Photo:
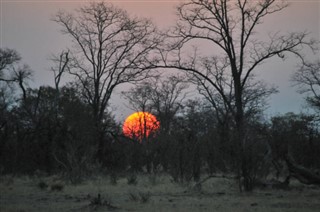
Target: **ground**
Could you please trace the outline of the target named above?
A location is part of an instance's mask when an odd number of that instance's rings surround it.
[[[156,176],[140,175],[137,178],[137,185],[132,184],[128,185],[128,177],[123,176],[119,177],[116,184],[111,183],[110,177],[104,176],[100,176],[77,185],[68,184],[57,177],[18,177],[2,176],[0,179],[0,212],[17,212],[58,211],[60,212],[69,211],[167,211],[237,211],[241,212],[260,211],[270,212],[275,211],[287,212],[300,211],[320,211],[320,187],[302,185],[297,182],[292,183],[289,190],[262,189],[247,193],[240,193],[236,184],[233,180],[222,178],[211,178],[203,184],[201,189],[196,189],[190,184],[179,184],[172,182],[170,176],[160,175]]]

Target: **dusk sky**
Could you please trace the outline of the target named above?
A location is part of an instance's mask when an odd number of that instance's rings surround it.
[[[54,65],[49,59],[52,54],[57,54],[71,45],[68,38],[60,33],[58,25],[50,19],[55,15],[59,9],[70,11],[70,12],[89,1],[81,0],[76,1],[70,0],[0,0],[1,4],[0,13],[0,48],[11,48],[17,50],[21,55],[24,63],[28,64],[34,71],[34,79],[30,86],[37,87],[41,85],[53,85],[53,74],[49,68]],[[269,99],[270,107],[267,112],[268,115],[277,115],[278,113],[307,111],[302,95],[298,94],[290,81],[291,76],[297,68],[297,62],[294,57],[290,57],[284,62],[277,59],[269,61],[256,74],[268,83],[277,87],[280,92]],[[320,0],[291,0],[292,5],[282,11],[267,18],[264,23],[259,28],[261,36],[270,32],[282,31],[283,33],[294,31],[306,31],[310,32],[310,37],[320,40]],[[161,28],[169,27],[175,24],[175,5],[180,1],[144,0],[120,0],[116,1],[109,1],[122,8],[127,10],[131,15],[150,18]],[[112,99],[111,105],[118,108],[116,112],[118,120],[123,120],[131,111],[121,104],[125,101],[119,98],[121,88],[117,90]],[[308,58],[312,59],[319,58],[319,55],[312,55],[307,51]]]

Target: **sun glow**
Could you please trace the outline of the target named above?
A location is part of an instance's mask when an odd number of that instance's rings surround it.
[[[128,137],[134,139],[141,141],[146,138],[147,138],[152,134],[153,134],[159,129],[160,125],[155,116],[147,112],[136,112],[127,117],[123,125],[123,134]]]

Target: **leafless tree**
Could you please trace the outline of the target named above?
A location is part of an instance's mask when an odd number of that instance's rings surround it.
[[[54,81],[56,90],[59,91],[59,87],[61,80],[63,74],[67,72],[68,72],[69,68],[68,66],[69,64],[69,52],[71,51],[67,50],[69,51],[62,51],[59,55],[59,57],[55,57],[55,55],[52,59],[54,63],[55,62],[57,65],[56,67],[52,67],[51,69],[54,73]]]
[[[142,111],[152,112],[157,115],[159,119],[161,124],[161,128],[162,132],[169,133],[171,123],[174,117],[181,108],[182,110],[182,103],[185,99],[187,94],[186,90],[188,87],[184,77],[180,75],[171,75],[164,78],[158,77],[151,78],[140,83],[133,89],[127,92],[121,92],[129,102],[129,103],[135,110]]]
[[[134,87],[128,91],[122,91],[121,93],[124,98],[129,102],[129,108],[135,110],[133,111],[151,112],[152,110],[152,106],[150,96],[152,91],[151,90],[153,87],[149,81],[147,82],[143,82],[138,84]]]
[[[224,125],[228,123],[225,122],[230,122],[231,112],[236,109],[234,104],[235,98],[233,77],[228,76],[227,70],[228,66],[226,61],[219,61],[215,58],[206,58],[203,62],[204,65],[203,68],[206,72],[207,77],[203,77],[198,74],[194,72],[188,73],[189,78],[189,82],[195,84],[200,94],[204,96],[214,109],[215,115],[220,125]],[[247,82],[243,89],[243,102],[244,116],[247,117],[253,116],[263,111],[266,107],[266,99],[272,94],[277,92],[276,88],[267,86],[263,81],[255,81],[252,75]],[[224,94],[223,97],[219,91],[218,92],[215,88],[207,78],[214,80],[215,83]]]
[[[70,61],[69,56],[69,51],[62,51],[57,58],[57,56],[52,57],[52,61],[56,64],[56,66],[51,68],[54,74],[55,93],[55,107],[56,117],[58,114],[59,107],[60,91],[60,84],[63,74],[64,74],[70,70],[68,64],[69,66]]]
[[[243,180],[243,185],[245,190],[252,190],[252,183],[249,174],[249,166],[246,159],[246,148],[245,91],[253,74],[261,64],[274,57],[279,57],[285,59],[285,53],[291,53],[303,60],[303,56],[300,51],[305,46],[312,46],[315,42],[308,39],[308,34],[305,32],[291,33],[283,35],[276,33],[269,36],[271,40],[265,41],[257,36],[257,28],[263,21],[265,17],[282,10],[288,6],[285,2],[273,0],[260,0],[256,1],[242,0],[191,0],[180,4],[177,10],[179,20],[173,30],[168,33],[168,37],[172,40],[166,51],[161,52],[160,57],[163,63],[157,67],[177,68],[192,74],[205,81],[207,87],[215,91],[232,115],[237,133],[237,144],[239,151],[239,168],[238,173]],[[199,40],[206,43],[205,48],[201,56],[197,47],[192,54],[186,54],[194,43]],[[206,56],[206,52],[211,56]]]
[[[28,79],[29,81],[32,77],[32,71],[28,65],[23,65],[22,67],[18,67],[17,70],[14,68],[13,67],[14,75],[12,79],[13,81],[17,82],[22,92],[23,101],[24,100],[26,100],[27,96],[26,86],[27,82]]]
[[[25,100],[26,98],[26,90],[25,85],[27,81],[31,79],[32,75],[32,71],[28,65],[19,66],[19,63],[21,60],[19,53],[12,49],[1,49],[0,47],[0,82],[4,82],[8,84],[13,83],[17,83],[20,88],[22,92],[23,99]]]
[[[183,102],[186,98],[188,93],[186,91],[189,86],[186,82],[185,77],[177,75],[177,76],[173,75],[163,80],[159,80],[159,82],[153,82],[153,90],[152,94],[151,99],[153,103],[155,112],[159,118],[161,123],[161,128],[166,134],[170,134],[171,125],[174,118],[177,114],[182,108]]]
[[[177,75],[171,75],[167,76],[160,76],[148,79],[140,83],[128,92],[121,92],[134,110],[150,112],[156,115],[160,123],[160,130],[157,137],[157,142],[153,141],[149,142],[146,140],[148,144],[146,147],[146,163],[148,172],[151,172],[151,163],[153,166],[153,170],[155,173],[162,160],[164,168],[165,170],[167,166],[167,157],[165,157],[172,145],[168,139],[171,135],[170,135],[174,130],[172,127],[174,119],[179,110],[181,110],[183,102],[187,95],[186,90],[188,87],[184,77]]]
[[[308,94],[307,98],[306,99],[309,104],[315,108],[315,109],[320,110],[320,60],[318,60],[313,63],[305,63],[293,76],[293,80],[296,84],[296,86],[299,86],[299,92]]]
[[[157,46],[161,40],[159,36],[155,36],[156,29],[149,20],[136,18],[131,18],[125,11],[105,2],[97,3],[94,2],[82,7],[74,14],[61,11],[57,13],[54,19],[62,28],[62,33],[68,35],[72,40],[74,45],[69,54],[70,62],[68,66],[70,68],[69,72],[76,77],[85,98],[92,109],[93,117],[97,125],[100,125],[112,93],[117,86],[124,83],[139,81],[148,77],[150,74],[147,70],[146,61],[152,60],[151,54]]]

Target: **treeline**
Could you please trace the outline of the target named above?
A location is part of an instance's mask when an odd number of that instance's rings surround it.
[[[17,88],[13,94],[11,90],[1,90],[1,109],[0,150],[1,174],[31,174],[40,171],[50,174],[60,173],[73,183],[77,183],[89,176],[98,172],[110,173],[115,174],[119,172],[146,172],[156,174],[162,172],[169,173],[175,181],[180,182],[198,180],[207,174],[222,173],[236,174],[238,164],[239,148],[235,144],[236,135],[234,123],[227,121],[222,125],[215,115],[215,112],[207,101],[199,99],[193,100],[186,100],[180,94],[187,88],[186,83],[179,78],[171,76],[166,80],[138,85],[135,89],[123,94],[128,98],[132,98],[130,102],[132,107],[151,112],[156,115],[161,124],[160,130],[153,136],[142,142],[128,138],[122,135],[121,124],[116,122],[110,113],[104,113],[103,124],[104,133],[102,138],[98,138],[90,108],[73,84],[69,84],[60,88],[58,92],[55,88],[47,86],[36,89],[27,88],[24,97]],[[284,177],[290,174],[286,166],[285,157],[289,153],[297,163],[311,170],[320,170],[319,154],[320,148],[320,138],[319,121],[316,116],[312,115],[289,113],[273,117],[269,120],[264,120],[262,113],[250,117],[246,141],[249,143],[246,155],[250,160],[250,176],[255,180],[261,180],[271,175]]]
[[[301,50],[311,49],[316,54],[317,41],[308,37],[307,33],[274,34],[270,40],[263,40],[257,36],[257,26],[263,23],[263,18],[288,7],[283,2],[264,0],[257,2],[221,0],[217,1],[191,1],[181,3],[177,8],[177,24],[166,31],[160,31],[149,19],[132,17],[125,11],[107,3],[91,3],[82,7],[75,13],[59,11],[53,19],[61,28],[61,32],[72,40],[72,46],[53,58],[54,87],[44,86],[34,89],[27,85],[33,73],[29,67],[21,64],[21,58],[14,49],[0,49],[0,166],[2,174],[31,174],[39,170],[49,174],[62,173],[73,183],[77,183],[99,170],[113,175],[123,171],[156,173],[161,172],[169,173],[176,182],[199,180],[202,175],[220,172],[234,175],[238,180],[240,190],[252,190],[257,183],[268,176],[294,177],[305,183],[320,184],[320,178],[316,171],[320,169],[320,159],[317,153],[320,149],[319,121],[320,61],[307,61]],[[269,96],[278,91],[256,79],[254,73],[261,64],[275,57],[285,60],[289,54],[296,56],[301,67],[291,79],[299,86],[299,91],[307,95],[306,102],[315,111],[314,115],[288,113],[265,120],[263,114]],[[161,126],[159,131],[140,142],[122,135],[121,124],[116,122],[113,114],[108,111],[111,96],[116,88],[125,83],[135,85],[130,91],[122,93],[134,110],[150,112],[156,116]],[[190,84],[200,93],[199,99],[186,98]],[[193,48],[198,40],[208,42],[207,48],[212,50],[208,56],[208,49]],[[66,74],[75,78],[66,84],[60,84]],[[173,75],[171,70],[179,70],[180,74]]]

